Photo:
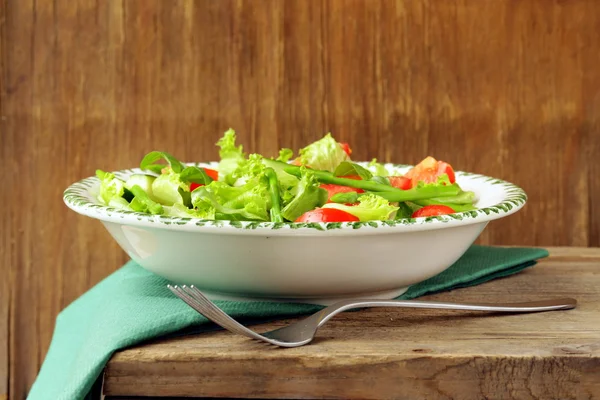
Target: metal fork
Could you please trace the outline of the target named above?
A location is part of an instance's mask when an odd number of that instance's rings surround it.
[[[531,302],[492,304],[455,303],[411,300],[371,300],[367,299],[342,301],[329,306],[315,313],[308,317],[284,327],[260,334],[240,324],[219,308],[199,290],[193,286],[186,286],[168,285],[169,289],[178,297],[198,312],[215,323],[232,332],[282,347],[297,347],[305,345],[312,341],[318,329],[334,316],[339,313],[350,309],[376,307],[397,307],[481,311],[515,313],[527,313],[571,309],[576,307],[577,300],[570,298],[555,299]]]

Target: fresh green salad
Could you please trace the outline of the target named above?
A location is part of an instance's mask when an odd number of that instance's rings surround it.
[[[473,210],[475,197],[473,192],[462,190],[456,181],[451,164],[428,157],[403,175],[394,174],[374,159],[369,163],[358,164],[351,159],[352,150],[348,144],[338,142],[329,134],[294,153],[291,149],[283,148],[277,157],[268,157],[258,154],[245,154],[241,145],[236,145],[236,133],[230,128],[216,144],[219,148],[220,161],[215,169],[185,164],[166,152],[154,151],[147,154],[140,163],[140,168],[144,173],[131,175],[127,180],[121,180],[112,173],[97,170],[96,174],[100,181],[98,200],[104,205],[143,213],[214,220],[281,222],[345,222],[416,218]]]

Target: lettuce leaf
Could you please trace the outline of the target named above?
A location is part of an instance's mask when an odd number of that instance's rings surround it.
[[[368,193],[358,197],[359,205],[347,206],[343,204],[335,203],[329,203],[324,205],[323,208],[335,208],[349,213],[357,217],[360,221],[383,220],[389,219],[392,214],[399,209],[399,207],[393,206],[387,200],[382,197],[372,193]]]
[[[245,156],[242,145],[236,146],[236,132],[231,128],[225,132],[223,137],[215,144],[220,147],[219,153],[220,161],[218,166],[219,174],[219,178],[230,184],[235,182],[231,176],[233,172],[237,169],[239,164],[245,160]]]
[[[375,175],[378,176],[386,177],[390,175],[389,171],[385,168],[383,164],[379,163],[378,163],[376,158],[373,158],[371,162],[365,167]]]
[[[321,188],[319,183],[316,178],[314,172],[308,169],[302,167],[302,174],[297,189],[296,194],[292,200],[283,208],[282,215],[285,219],[292,222],[306,212],[321,206],[327,202],[328,197],[328,193],[325,189]]]
[[[259,154],[251,154],[248,159],[240,162],[235,170],[230,174],[231,185],[236,186],[241,186],[245,184],[251,179],[264,177],[267,166],[263,163],[263,157]]]
[[[284,148],[279,151],[279,155],[276,160],[279,161],[284,162],[288,162],[293,156],[293,152],[291,149],[287,148]]]
[[[171,206],[175,204],[190,205],[190,185],[180,179],[180,174],[172,172],[168,172],[157,177],[152,184],[152,190],[153,196],[161,205]]]
[[[202,219],[215,220],[215,209],[209,207],[205,209],[201,210],[190,209],[180,204],[175,204],[172,206],[164,206],[165,214],[173,217],[190,218],[198,218]]]
[[[96,175],[100,180],[100,188],[98,196],[98,200],[103,204],[108,205],[111,200],[115,199],[122,198],[125,193],[125,182],[115,177],[113,173],[106,172],[101,170],[96,170]]]
[[[121,197],[114,197],[109,201],[108,206],[111,207],[119,209],[128,210],[132,210],[128,201]]]
[[[300,150],[300,161],[303,166],[307,166],[313,169],[333,172],[339,165],[342,162],[349,159],[349,157],[338,142],[328,133],[321,139],[312,143]]]
[[[269,217],[270,199],[268,187],[268,180],[264,177],[250,180],[242,186],[233,187],[228,185],[224,182],[214,181],[209,185],[200,187],[193,191],[191,195],[193,206],[200,212],[209,212],[214,209],[216,219],[233,220],[268,221]]]

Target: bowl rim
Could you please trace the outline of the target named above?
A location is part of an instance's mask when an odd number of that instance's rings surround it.
[[[501,202],[475,210],[460,212],[448,215],[381,221],[349,222],[314,222],[306,223],[286,222],[218,221],[187,217],[178,217],[155,215],[120,209],[100,204],[92,192],[101,181],[95,176],[87,177],[68,186],[63,193],[63,200],[68,207],[77,213],[106,222],[111,222],[126,225],[182,231],[209,232],[224,234],[255,234],[271,236],[280,235],[288,236],[309,235],[343,235],[360,233],[369,234],[389,233],[403,231],[417,231],[432,230],[492,221],[513,214],[524,206],[528,199],[526,193],[521,187],[501,179],[463,171],[455,171],[457,180],[463,177],[502,189],[504,197]],[[118,177],[123,178],[134,173],[148,173],[138,168],[131,168],[112,172]],[[385,168],[400,171],[412,167],[405,164],[384,163]],[[219,162],[189,162],[183,164],[211,168],[215,168]],[[364,166],[369,163],[354,161]]]

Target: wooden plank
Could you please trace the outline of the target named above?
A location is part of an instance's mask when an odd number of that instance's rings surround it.
[[[600,395],[600,320],[596,317],[600,311],[600,294],[597,289],[600,284],[600,249],[588,250],[588,256],[576,259],[570,249],[552,249],[552,257],[517,275],[478,286],[426,297],[433,300],[508,302],[520,299],[540,299],[552,297],[576,297],[579,302],[577,309],[563,312],[511,315],[499,315],[468,312],[374,309],[342,314],[321,328],[313,344],[296,349],[279,349],[225,332],[217,332],[157,342],[119,352],[113,356],[105,371],[105,394],[119,396],[176,396],[278,398],[455,398],[468,399],[491,398],[587,398],[592,394]],[[286,325],[291,321],[281,321],[253,327],[260,331]]]
[[[10,282],[9,284],[11,260],[9,229],[10,229],[9,218],[2,213],[0,224],[0,274],[3,278],[0,282],[0,400],[6,400],[8,396],[9,370],[9,354],[8,350],[9,336]],[[6,93],[6,53],[5,34],[6,18],[5,11],[6,1],[0,1],[0,151],[1,160],[7,160],[9,155],[7,151],[10,147],[6,135],[1,134],[5,131],[6,121],[5,107],[7,98]],[[10,212],[12,203],[8,200],[12,187],[12,174],[1,173],[0,178],[0,198],[0,204],[4,204],[2,208]]]
[[[600,158],[598,109],[600,16],[593,1],[560,1],[514,0],[483,2],[474,0],[386,1],[341,0],[185,1],[134,0],[109,2],[4,0],[3,88],[6,93],[1,136],[4,167],[19,172],[18,178],[6,177],[11,195],[4,201],[2,230],[9,233],[9,245],[3,248],[11,284],[10,307],[10,395],[22,399],[35,378],[49,343],[57,312],[125,261],[125,255],[98,223],[73,214],[61,202],[62,189],[99,168],[110,170],[135,166],[146,151],[164,149],[186,160],[216,159],[218,153],[212,145],[229,125],[237,129],[247,151],[274,154],[279,147],[298,147],[330,130],[337,137],[354,143],[354,158],[414,163],[428,153],[451,162],[458,168],[501,177],[523,186],[530,195],[529,205],[520,213],[489,225],[479,243],[534,245],[600,245],[600,226],[596,159]]]

